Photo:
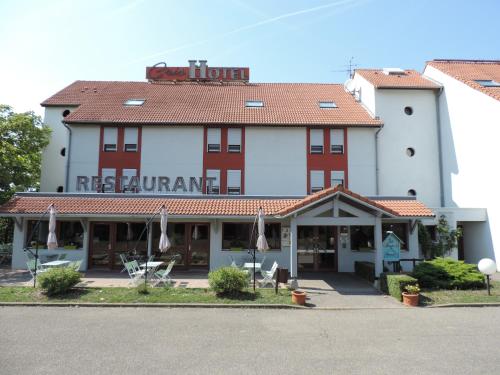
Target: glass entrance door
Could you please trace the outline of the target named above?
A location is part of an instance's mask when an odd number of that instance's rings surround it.
[[[112,232],[113,228],[112,224],[106,223],[92,223],[91,232],[91,243],[89,255],[89,267],[102,268],[110,268],[112,264],[112,253],[113,249]]]
[[[189,228],[190,237],[188,243],[188,266],[196,267],[200,267],[207,268],[209,264],[210,245],[209,230],[209,224],[188,224]]]
[[[337,227],[333,226],[298,226],[298,247],[297,254],[298,270],[306,272],[309,271],[337,271],[337,256],[336,252],[337,248]]]

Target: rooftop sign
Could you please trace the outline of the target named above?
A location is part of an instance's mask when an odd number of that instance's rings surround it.
[[[249,82],[249,67],[209,67],[206,60],[189,60],[189,67],[167,67],[165,63],[160,63],[146,69],[146,79],[153,81],[231,81]]]

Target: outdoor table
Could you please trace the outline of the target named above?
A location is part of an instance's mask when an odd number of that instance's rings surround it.
[[[152,262],[147,262],[147,269],[148,279],[153,279],[155,274],[157,270],[164,262],[162,261],[150,261]],[[141,270],[145,270],[146,266],[146,263],[141,263],[140,266]],[[146,273],[144,272],[140,277],[144,278]]]
[[[45,262],[47,263],[42,263],[42,266],[45,267],[67,267],[70,263],[70,261],[66,260],[54,260],[56,261]]]
[[[248,270],[250,274],[251,281],[253,281],[253,273],[254,263],[252,262],[247,262],[243,264],[243,268],[244,268]],[[257,272],[261,270],[262,264],[257,262],[255,264],[255,271]]]

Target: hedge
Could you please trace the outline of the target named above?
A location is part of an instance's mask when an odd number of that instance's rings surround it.
[[[406,285],[414,285],[418,284],[418,280],[411,276],[406,274],[396,273],[382,273],[380,276],[380,287],[381,291],[392,296],[400,301],[402,300],[402,293]]]
[[[355,261],[354,265],[355,273],[356,275],[373,283],[375,280],[375,265],[373,262],[361,261]]]
[[[477,266],[472,264],[467,264],[462,261],[454,260],[450,258],[437,258],[432,260],[421,263],[416,266],[412,274],[418,281],[421,287],[436,289],[476,289],[485,287],[484,276],[477,270]]]
[[[40,274],[38,278],[39,282],[39,286],[45,291],[48,296],[57,295],[61,295],[67,293],[70,289],[81,281],[80,273],[72,268],[68,267],[63,267],[61,268],[57,267]]]
[[[248,273],[243,270],[233,267],[223,267],[209,273],[208,276],[210,288],[215,291],[217,295],[236,295],[241,292],[248,287],[249,282],[248,277]]]

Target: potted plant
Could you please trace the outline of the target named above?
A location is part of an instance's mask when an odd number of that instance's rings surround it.
[[[292,293],[292,303],[298,304],[299,305],[303,305],[305,304],[306,296],[306,292],[297,290],[293,290]]]
[[[418,285],[419,284],[414,284],[410,285],[406,285],[404,288],[405,291],[402,292],[403,302],[405,305],[410,306],[418,306],[419,302],[419,297],[420,289]]]

